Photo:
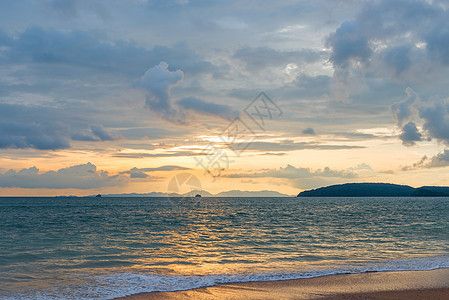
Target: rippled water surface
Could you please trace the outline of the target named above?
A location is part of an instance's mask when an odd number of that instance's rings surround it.
[[[165,198],[0,198],[0,298],[110,298],[146,291],[186,289],[230,281],[270,280],[311,277],[342,272],[362,272],[372,270],[404,270],[449,267],[449,198],[203,198],[177,200]]]

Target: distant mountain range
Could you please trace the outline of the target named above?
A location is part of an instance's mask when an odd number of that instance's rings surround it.
[[[449,187],[423,186],[424,187],[415,188],[405,185],[400,185],[385,183],[346,183],[348,184],[334,185],[301,192],[296,197],[449,197]]]
[[[184,194],[170,193],[169,197],[193,197],[198,194],[204,197],[291,197],[293,196],[280,193],[276,191],[262,190],[264,191],[247,191],[233,190],[229,191],[221,192],[217,194],[212,194],[206,191],[201,191],[195,190],[191,192]],[[137,193],[115,194],[102,194],[101,197],[167,197],[168,195],[167,193],[157,192],[152,192],[150,193]],[[90,195],[89,197],[96,197],[96,195]]]

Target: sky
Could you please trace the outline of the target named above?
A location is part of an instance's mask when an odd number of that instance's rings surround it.
[[[231,190],[259,191],[267,189],[295,196],[301,190],[348,182],[387,182],[414,186],[449,185],[449,1],[387,0],[372,1],[332,0],[296,1],[114,0],[30,0],[16,1],[0,0],[0,196],[40,196],[167,192],[170,181],[188,174],[198,179],[203,190],[213,193]],[[190,188],[184,183],[179,192]]]

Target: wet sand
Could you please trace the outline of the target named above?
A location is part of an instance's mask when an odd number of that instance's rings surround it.
[[[357,274],[346,274],[326,276],[315,278],[279,281],[224,284],[211,287],[200,288],[186,291],[143,293],[118,299],[135,300],[160,299],[278,299],[330,299],[334,300],[341,299],[351,300],[374,299],[408,299],[412,300],[419,299],[449,299],[449,268],[427,271],[376,272]]]

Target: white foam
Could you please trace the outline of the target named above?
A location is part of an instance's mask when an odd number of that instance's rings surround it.
[[[138,293],[161,291],[178,291],[210,286],[227,283],[238,282],[271,281],[307,278],[346,273],[361,273],[375,271],[381,272],[386,271],[398,271],[429,270],[441,268],[449,268],[449,255],[442,255],[440,256],[400,260],[360,263],[322,270],[310,270],[298,272],[286,273],[242,274],[222,274],[198,276],[188,276],[168,275],[137,273],[124,273],[101,275],[90,278],[89,282],[85,285],[60,287],[53,290],[39,291],[8,297],[6,299],[106,299],[110,299]]]

